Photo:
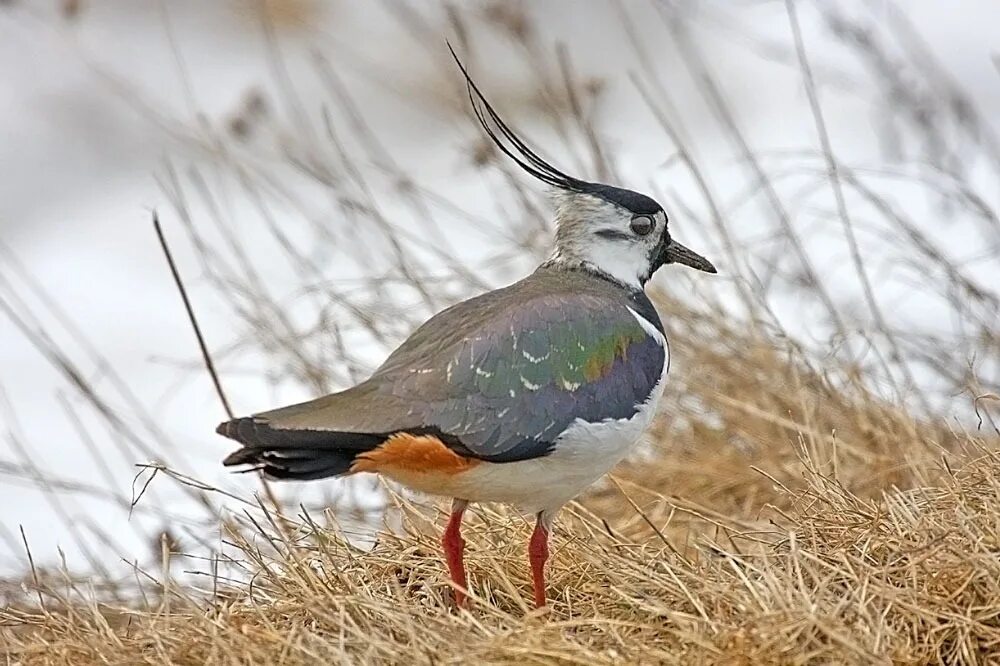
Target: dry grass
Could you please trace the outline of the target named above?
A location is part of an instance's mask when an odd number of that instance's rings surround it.
[[[529,610],[525,520],[491,507],[474,507],[465,531],[473,604],[455,612],[438,546],[442,515],[397,497],[374,548],[353,538],[367,520],[346,491],[323,509],[245,500],[172,471],[192,469],[110,364],[71,326],[26,269],[0,245],[0,309],[64,376],[72,400],[60,403],[99,462],[107,484],[46,476],[30,457],[29,434],[10,428],[21,459],[0,464],[0,475],[38,484],[91,564],[92,575],[71,574],[26,556],[24,577],[0,585],[0,652],[12,664],[416,663],[1000,663],[1000,460],[994,419],[1000,362],[1000,292],[987,276],[1000,264],[1000,221],[993,206],[997,145],[986,122],[907,32],[902,55],[886,31],[874,30],[818,2],[816,15],[876,77],[876,90],[906,92],[884,110],[897,159],[878,169],[842,165],[827,134],[815,77],[855,87],[853,78],[814,63],[793,19],[785,48],[741,35],[778,64],[801,73],[820,148],[778,157],[755,153],[692,31],[701,28],[682,4],[656,3],[640,18],[621,2],[620,17],[635,50],[635,104],[646,104],[672,164],[661,198],[687,243],[701,231],[727,275],[712,283],[671,272],[670,291],[655,298],[671,339],[671,382],[648,446],[565,511],[557,522],[550,565],[551,605],[545,615]],[[214,298],[243,336],[212,350],[223,380],[266,364],[262,387],[297,383],[316,393],[357,380],[372,363],[359,349],[390,346],[433,310],[523,272],[548,243],[543,201],[488,150],[470,145],[468,162],[484,169],[504,224],[484,220],[486,206],[469,212],[406,173],[365,122],[333,67],[321,57],[316,67],[334,111],[301,108],[291,82],[278,78],[278,100],[251,95],[253,113],[205,143],[212,167],[169,165],[161,175],[175,230],[179,219],[202,278],[192,300]],[[468,48],[474,31],[492,31],[514,42],[537,78],[524,96],[568,145],[594,175],[615,174],[612,154],[593,122],[601,105],[602,82],[575,76],[567,50],[549,48],[528,16],[503,4],[481,13],[445,8],[446,32]],[[634,27],[659,20],[680,68],[696,82],[718,131],[741,159],[743,194],[716,192],[676,116],[672,89]],[[107,559],[120,553],[100,525],[78,524],[63,502],[68,495],[108,500],[144,528],[155,518],[158,554],[118,579]],[[934,241],[916,200],[947,210],[951,233],[964,233],[983,250],[971,260]],[[185,522],[151,500],[168,475],[204,518],[175,539]],[[903,284],[955,326],[920,326],[892,315]],[[168,461],[146,469],[131,498],[116,489],[138,459]],[[458,241],[490,249],[473,264],[448,242],[469,225],[478,235]],[[462,87],[449,79],[439,112],[453,122]],[[122,455],[116,461],[95,443],[97,422]],[[245,142],[272,132],[265,165]],[[386,5],[416,30],[429,30],[402,3]],[[276,108],[295,120],[294,132],[271,126]],[[74,342],[68,347],[45,327],[54,319]],[[325,270],[337,261],[352,268],[353,281]],[[709,10],[712,30],[737,30]],[[878,265],[866,259],[865,246],[880,249]]]
[[[39,579],[40,602],[4,611],[6,653],[20,663],[616,663],[934,663],[985,663],[1000,657],[1000,462],[994,442],[921,421],[868,395],[839,388],[778,353],[774,341],[729,337],[731,345],[706,347],[691,339],[674,341],[680,379],[667,405],[697,402],[698,406],[664,415],[653,447],[563,514],[555,533],[549,613],[529,611],[529,581],[524,552],[529,527],[520,517],[486,508],[476,509],[466,531],[473,602],[467,613],[451,610],[447,579],[437,545],[441,521],[400,500],[404,528],[383,533],[369,552],[350,545],[330,522],[302,512],[283,518],[260,506],[226,523],[228,547],[217,562],[196,566],[207,574],[199,581],[140,574],[131,602],[96,602],[102,596],[59,577]],[[681,315],[680,306],[661,302],[661,309]]]

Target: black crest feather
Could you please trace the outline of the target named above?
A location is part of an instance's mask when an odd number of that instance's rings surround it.
[[[447,42],[450,51],[465,79],[471,104],[478,121],[493,143],[525,172],[546,184],[565,190],[593,195],[639,214],[653,214],[663,209],[655,200],[638,192],[603,184],[588,182],[568,175],[547,162],[528,146],[502,119],[482,93],[451,45]]]

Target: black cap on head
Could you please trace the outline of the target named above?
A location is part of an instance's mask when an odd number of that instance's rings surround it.
[[[598,183],[584,183],[585,187],[578,190],[593,195],[624,208],[636,214],[654,214],[661,211],[662,207],[653,199],[643,194],[631,190]]]

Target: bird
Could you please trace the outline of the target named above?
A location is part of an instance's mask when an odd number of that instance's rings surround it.
[[[549,187],[554,199],[554,248],[548,259],[520,281],[450,306],[431,317],[402,342],[367,379],[347,389],[304,402],[223,422],[216,432],[243,445],[222,462],[276,480],[311,480],[373,472],[418,492],[452,498],[450,515],[441,542],[457,607],[466,606],[468,591],[461,524],[469,503],[509,503],[536,521],[527,547],[535,607],[546,606],[545,568],[554,519],[562,507],[611,470],[639,441],[658,407],[669,366],[669,348],[662,322],[644,288],[658,268],[673,263],[716,274],[714,264],[671,237],[664,208],[651,197],[632,190],[571,177],[542,158],[497,113],[449,44],[464,81],[475,117],[490,141],[521,170]]]

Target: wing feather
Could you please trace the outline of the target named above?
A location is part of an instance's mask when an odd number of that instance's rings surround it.
[[[578,419],[590,422],[630,418],[647,399],[661,376],[665,360],[664,346],[636,318],[632,311],[642,311],[656,329],[662,329],[651,304],[642,293],[631,293],[595,276],[542,269],[521,282],[445,309],[414,332],[367,381],[343,392],[256,416],[271,428],[279,430],[392,433],[430,427],[459,443],[463,454],[493,461],[513,461],[547,455],[559,435]]]
[[[448,355],[451,372],[432,371],[418,375],[405,389],[406,397],[417,389],[422,397],[421,411],[427,423],[460,439],[465,447],[482,459],[502,461],[536,457],[550,451],[556,438],[577,419],[592,422],[631,417],[649,396],[660,377],[665,359],[664,347],[639,324],[623,303],[587,295],[544,297],[515,313],[488,323],[474,338],[457,344]]]

